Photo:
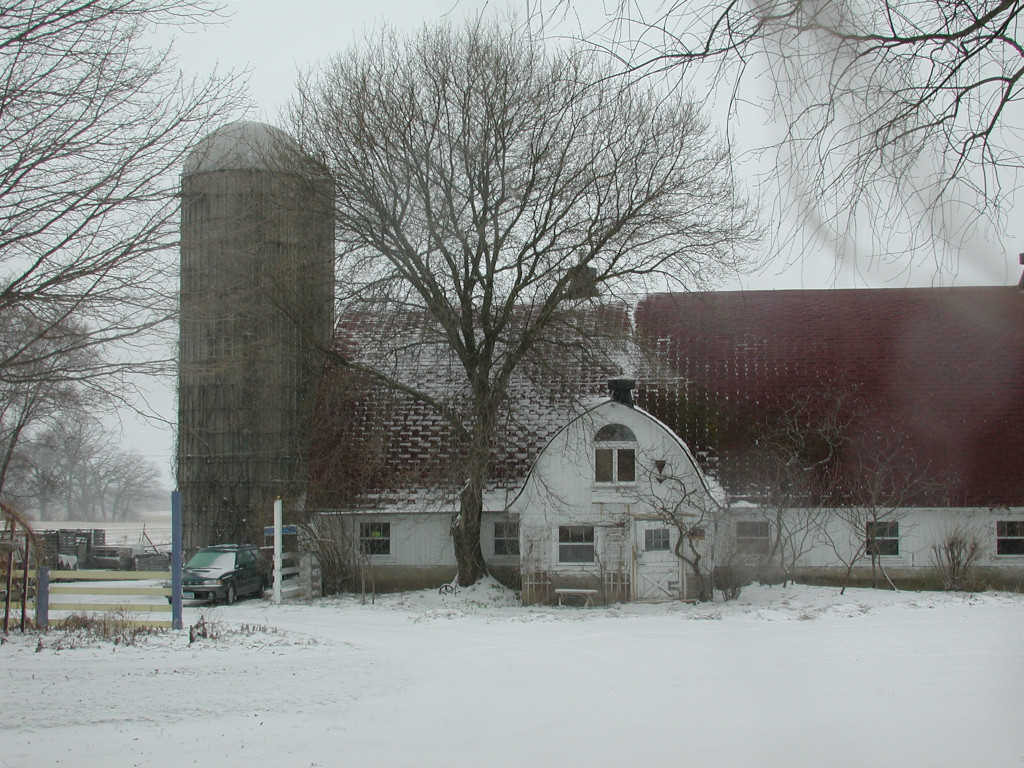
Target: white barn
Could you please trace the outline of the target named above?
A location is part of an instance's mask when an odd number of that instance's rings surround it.
[[[690,599],[735,580],[797,578],[835,583],[891,580],[901,586],[938,586],[936,551],[956,533],[970,539],[981,583],[1012,588],[1024,585],[1024,294],[1015,288],[659,294],[643,299],[633,321],[656,360],[638,376],[635,407],[623,380],[611,396],[601,395],[614,371],[578,371],[555,382],[527,369],[510,392],[510,416],[495,444],[493,483],[485,494],[481,544],[487,567],[496,577],[522,590],[524,602]],[[456,569],[450,534],[460,482],[458,451],[438,413],[344,375],[333,385],[327,373],[315,427],[310,500],[340,545],[350,588],[397,589],[441,586],[453,580]],[[445,350],[419,347],[416,358],[393,356],[393,374],[442,398],[459,376]],[[338,337],[347,354],[359,354],[375,341],[372,329],[341,325]],[[802,477],[772,475],[781,466],[779,448]]]
[[[672,600],[696,595],[694,574],[678,553],[689,546],[679,538],[711,517],[717,502],[703,473],[682,441],[660,421],[632,404],[632,380],[612,381],[612,397],[592,406],[561,429],[540,453],[521,492],[509,506],[510,518],[519,522],[520,569],[524,603],[561,601],[570,597],[585,600]],[[705,542],[694,538],[693,547],[699,552]]]
[[[590,401],[577,412],[566,411],[565,424],[546,442],[526,476],[514,484],[494,488],[486,495],[482,529],[482,546],[489,571],[523,589],[524,603],[575,600],[604,603],[627,600],[679,600],[697,595],[692,568],[685,568],[676,551],[684,530],[699,528],[719,508],[706,477],[683,442],[659,420],[631,403],[632,380],[612,380],[610,396]],[[359,589],[386,590],[442,585],[456,576],[450,526],[458,508],[452,496],[422,489],[418,497],[379,504],[369,498],[363,509],[321,510],[321,521],[343,545],[358,575]],[[703,553],[703,534],[687,543],[689,553]]]

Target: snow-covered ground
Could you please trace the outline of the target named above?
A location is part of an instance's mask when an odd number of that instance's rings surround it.
[[[54,631],[42,638],[12,633],[0,650],[5,705],[0,740],[0,766],[395,766],[683,766],[1024,766],[1024,595],[956,595],[815,588],[748,588],[735,603],[700,605],[630,605],[598,609],[518,607],[502,588],[488,584],[445,597],[429,592],[379,597],[375,605],[344,597],[276,607],[263,600],[186,608],[186,627],[203,619],[220,637],[189,643],[188,630],[149,637],[130,647]]]

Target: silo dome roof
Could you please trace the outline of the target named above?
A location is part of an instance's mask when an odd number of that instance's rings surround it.
[[[285,131],[257,121],[238,121],[221,127],[200,140],[185,160],[183,170],[184,175],[224,170],[273,170],[273,159],[281,157],[284,151],[298,148],[295,142]]]

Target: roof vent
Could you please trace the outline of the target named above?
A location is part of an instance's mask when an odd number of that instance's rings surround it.
[[[569,270],[569,283],[566,290],[566,300],[581,300],[601,297],[597,281],[597,268],[582,264],[578,264]]]
[[[610,395],[612,400],[633,408],[633,402],[632,391],[636,384],[635,379],[617,378],[608,380]]]

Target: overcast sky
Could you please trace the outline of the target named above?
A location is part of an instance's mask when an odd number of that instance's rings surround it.
[[[473,0],[228,0],[223,23],[177,33],[173,45],[185,74],[203,76],[215,70],[246,72],[254,106],[249,117],[279,124],[281,111],[291,97],[298,74],[327,57],[354,44],[383,22],[399,28],[414,28],[428,20],[448,18],[456,22],[482,9],[500,13],[506,5]],[[723,287],[728,289],[890,287],[944,285],[1014,285],[1020,276],[1016,253],[1024,247],[1018,223],[1002,241],[981,238],[965,247],[955,274],[938,274],[930,257],[883,267],[873,260],[840,259],[828,244],[804,244],[801,258],[790,258],[790,266],[778,262],[759,273],[738,278]],[[130,418],[125,421],[125,441],[158,463],[168,483],[173,440],[170,428],[157,429]],[[555,31],[565,34],[586,34],[599,29],[607,20],[601,0],[579,0],[574,17],[564,21]],[[165,387],[153,387],[153,404],[170,422],[175,420],[173,394]],[[525,16],[531,6],[522,1],[509,6]]]
[[[181,65],[187,74],[202,76],[214,70],[246,72],[254,105],[250,117],[272,123],[281,123],[281,112],[291,97],[298,73],[359,41],[384,22],[398,28],[414,29],[425,21],[446,18],[458,23],[469,14],[503,12],[508,8],[523,16],[542,4],[523,0],[508,5],[478,0],[274,0],[228,0],[223,23],[178,33],[173,44]],[[1024,249],[1024,241],[1017,227],[1002,241],[980,239],[965,246],[956,274],[937,275],[933,259],[924,257],[909,265],[905,259],[894,266],[881,266],[877,260],[840,258],[828,244],[803,244],[803,258],[788,259],[797,262],[788,268],[777,263],[759,274],[744,276],[726,288],[902,287],[941,284],[1016,284],[1018,277],[1017,252]],[[605,6],[615,7],[613,0],[579,0],[571,5],[573,15],[560,14],[561,23],[551,27],[552,33],[568,35],[593,34],[608,22]],[[641,5],[658,6],[658,2],[639,1]],[[761,125],[748,129],[759,132],[765,127]],[[546,7],[557,5],[553,0],[547,0]]]

